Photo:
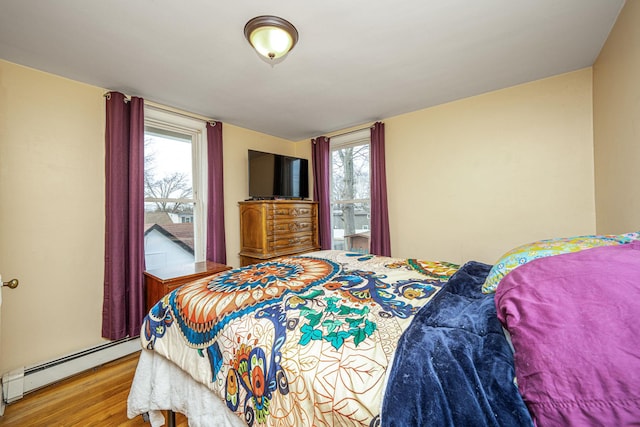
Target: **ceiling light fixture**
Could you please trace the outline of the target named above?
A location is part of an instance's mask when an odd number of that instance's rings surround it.
[[[283,57],[294,47],[298,40],[298,33],[295,27],[289,22],[279,17],[267,15],[263,15],[254,18],[247,22],[244,29],[245,36],[254,49],[262,56],[268,59],[272,64],[276,60]]]

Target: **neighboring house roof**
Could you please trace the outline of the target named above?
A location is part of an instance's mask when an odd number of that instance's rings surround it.
[[[145,212],[145,220],[149,225],[158,224],[163,225],[174,224],[168,212]]]
[[[189,252],[194,254],[194,240],[193,223],[186,223],[156,224],[151,224],[147,223],[145,226],[145,230],[144,234],[146,235],[153,230],[156,230]]]

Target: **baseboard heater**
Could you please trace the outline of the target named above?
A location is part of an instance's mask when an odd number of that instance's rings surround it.
[[[4,402],[10,403],[20,399],[26,394],[64,379],[133,353],[141,349],[139,338],[135,337],[110,342],[31,367],[22,367],[6,373],[2,377],[2,393]]]

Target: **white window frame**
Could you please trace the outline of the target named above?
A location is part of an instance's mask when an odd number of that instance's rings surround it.
[[[208,169],[207,158],[206,122],[180,114],[161,109],[145,104],[145,126],[174,132],[190,136],[192,141],[192,171],[193,199],[185,199],[180,201],[194,204],[194,262],[200,262],[206,260],[206,248],[207,180]],[[158,200],[145,198],[145,202]]]
[[[330,148],[331,171],[333,170],[333,151],[345,148],[365,145],[369,145],[369,153],[371,153],[371,132],[370,128],[367,128],[356,131],[350,132],[334,137],[329,137]],[[369,198],[367,199],[339,200],[339,203],[333,198],[333,192],[331,189],[330,194],[330,206],[333,206],[337,204],[361,203],[367,203],[371,204],[371,193],[369,193]],[[333,231],[333,209],[331,209],[331,228]],[[333,174],[331,173],[330,188],[333,189]],[[332,231],[331,240],[331,245],[334,246],[333,233]],[[370,170],[371,168],[371,164],[369,164]],[[371,178],[371,170],[369,175]],[[369,186],[370,190],[371,192],[371,186]]]

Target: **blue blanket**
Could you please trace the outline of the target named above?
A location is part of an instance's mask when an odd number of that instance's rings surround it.
[[[481,286],[490,269],[489,265],[469,261],[449,281],[432,302],[421,309],[399,341],[383,402],[381,420],[383,427],[439,426],[533,426],[530,415],[513,381],[514,375],[513,356],[496,315],[493,294],[486,295],[481,293]]]

